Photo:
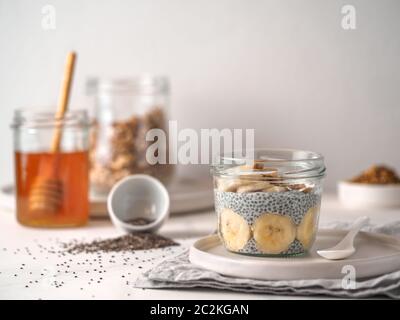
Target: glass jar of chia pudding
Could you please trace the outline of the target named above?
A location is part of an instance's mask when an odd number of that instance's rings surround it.
[[[301,255],[307,252],[312,246],[315,240],[318,224],[322,190],[322,181],[326,170],[322,155],[315,152],[284,149],[265,149],[254,151],[251,159],[244,157],[239,153],[219,156],[211,167],[214,180],[215,208],[218,218],[218,234],[225,248],[231,252],[259,256],[273,256],[280,257]]]

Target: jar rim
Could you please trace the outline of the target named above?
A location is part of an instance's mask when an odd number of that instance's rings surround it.
[[[93,77],[88,79],[86,85],[87,95],[95,94],[148,94],[167,93],[169,90],[169,81],[168,76],[148,74],[143,74],[131,77],[109,78],[101,78]]]
[[[282,149],[265,148],[261,149],[245,150],[246,156],[243,156],[243,151],[235,151],[231,153],[218,155],[212,165],[211,170],[214,175],[227,177],[244,176],[248,177],[257,176],[257,179],[269,180],[296,179],[321,178],[325,176],[326,168],[324,162],[324,157],[318,152],[295,149]]]
[[[13,129],[22,127],[27,128],[52,127],[61,125],[68,127],[86,127],[90,126],[90,124],[87,110],[83,109],[74,109],[66,111],[62,119],[56,119],[55,113],[56,107],[48,107],[44,108],[19,108],[14,110],[14,116],[11,125]]]
[[[257,148],[250,150],[246,150],[248,154],[254,154],[261,153],[263,154],[260,158],[254,157],[251,158],[243,156],[243,152],[241,149],[240,151],[236,150],[231,153],[226,153],[217,155],[217,158],[223,159],[238,160],[244,160],[249,159],[257,161],[282,162],[280,161],[314,161],[323,160],[324,158],[321,153],[306,150],[285,148]],[[292,158],[285,157],[285,159],[277,158],[265,158],[270,154],[279,154],[283,157],[285,153],[287,155],[291,154]],[[293,157],[297,152],[298,157],[294,158]],[[237,154],[242,156],[233,156]],[[234,155],[230,157],[228,155]],[[299,155],[303,155],[300,158]],[[303,156],[307,154],[309,156]]]

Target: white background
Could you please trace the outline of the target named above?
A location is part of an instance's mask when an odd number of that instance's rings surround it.
[[[140,0],[101,1],[97,0],[65,1],[0,0],[0,183],[12,181],[12,136],[9,126],[14,108],[56,104],[66,51],[73,49],[79,53],[78,67],[73,88],[72,106],[87,107],[84,86],[88,76],[122,76],[150,72],[169,75],[172,83],[171,117],[179,121],[179,128],[255,128],[257,147],[284,147],[309,149],[322,152],[325,156],[328,168],[327,188],[333,190],[337,179],[348,177],[375,162],[387,163],[400,170],[399,142],[400,138],[400,1],[392,0],[357,1],[285,0],[266,1],[252,0]],[[357,14],[357,30],[344,31],[341,26],[341,9],[344,4],[354,4]],[[55,5],[56,13],[56,29],[48,31],[42,29],[42,7],[47,4]]]

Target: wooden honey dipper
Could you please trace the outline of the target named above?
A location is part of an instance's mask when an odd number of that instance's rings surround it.
[[[58,176],[58,163],[57,154],[60,150],[60,145],[62,134],[62,125],[61,123],[67,110],[76,56],[75,52],[70,52],[67,57],[62,85],[58,105],[58,109],[55,116],[56,125],[54,130],[50,152],[52,155],[47,170],[43,170],[43,174],[39,174],[31,188],[29,196],[29,210],[33,212],[38,212],[53,213],[57,211],[61,204],[63,199],[63,185]]]

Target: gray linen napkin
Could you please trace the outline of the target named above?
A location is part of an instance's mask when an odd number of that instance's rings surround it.
[[[204,269],[189,263],[188,250],[175,257],[165,260],[136,279],[133,286],[144,288],[208,288],[240,292],[285,295],[300,295],[305,296],[314,295],[326,295],[334,297],[363,298],[382,296],[396,299],[400,299],[400,270],[392,273],[373,278],[357,280],[356,289],[344,289],[342,285],[342,279],[333,279],[291,280],[271,281],[237,278],[221,275],[215,272]],[[389,224],[381,225],[367,225],[363,230],[372,232],[376,232],[400,236],[400,220]],[[322,227],[342,229],[348,229],[352,224],[342,223],[331,223]]]

